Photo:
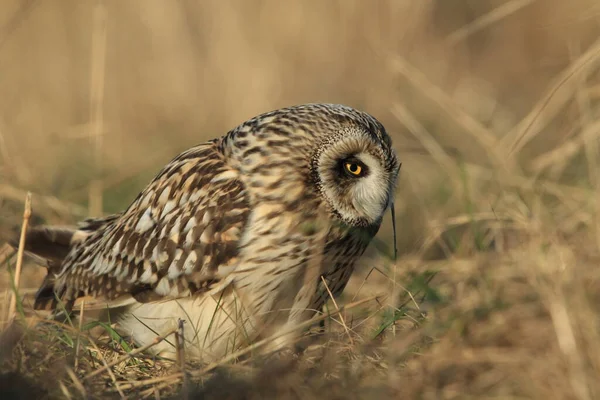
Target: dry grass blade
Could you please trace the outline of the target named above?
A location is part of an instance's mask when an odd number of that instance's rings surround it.
[[[66,369],[67,374],[68,374],[72,381],[76,389],[77,389],[84,399],[88,397],[85,389],[83,385],[77,376],[71,368],[67,366]]]
[[[12,159],[8,150],[3,132],[0,125],[0,155],[4,161],[4,165],[9,167],[10,168],[12,167],[12,163],[11,159]]]
[[[600,156],[597,138],[593,135],[581,135],[585,144],[584,148],[588,166],[588,177],[592,187],[597,194],[600,187],[600,174],[598,170],[598,166]],[[576,80],[577,88],[575,96],[579,110],[581,125],[586,127],[593,123],[594,117],[591,102],[589,95],[585,89],[585,85],[587,80],[586,76],[579,75],[579,79]],[[597,246],[600,250],[600,202],[596,201],[594,214],[595,222],[595,233]],[[577,46],[574,50],[579,51]]]
[[[20,278],[23,261],[27,228],[31,214],[31,193],[28,191],[25,202],[22,227],[20,235],[15,272],[13,280],[13,294],[12,294],[8,311],[8,324],[10,325],[14,319],[16,314],[16,308],[18,296],[18,291],[20,283]]]
[[[136,177],[149,170],[150,170],[160,163],[164,162],[164,156],[162,155],[150,154],[141,161],[137,162],[133,165],[129,165],[127,171],[121,171],[117,174],[109,176],[104,176],[102,180],[102,190],[105,191],[121,184],[126,181]],[[67,197],[76,198],[85,195],[86,191],[89,191],[89,186],[86,185],[75,189],[66,194]],[[89,132],[85,134],[89,137]]]
[[[505,164],[496,152],[498,141],[493,133],[465,112],[442,90],[428,80],[426,76],[415,68],[407,61],[399,56],[392,59],[392,65],[393,71],[399,73],[407,79],[413,86],[417,88],[444,111],[451,118],[464,129],[464,131],[471,139],[480,145],[489,157],[493,164],[498,167],[503,167]]]
[[[167,388],[171,387],[175,384],[174,382],[170,382],[167,380],[166,382],[164,381],[155,386],[152,387],[141,392],[140,393],[140,397],[144,399],[149,397],[153,395],[156,397],[154,398],[160,398],[160,391]],[[167,378],[178,380],[180,376],[172,375]]]
[[[151,348],[164,340],[169,336],[177,332],[177,328],[169,331],[165,334],[161,336],[156,337],[152,342],[145,346],[141,347],[135,349],[123,356],[109,363],[107,363],[102,367],[90,373],[83,378],[84,381],[96,376],[116,365],[117,365]]]
[[[462,225],[473,222],[490,221],[498,221],[506,223],[513,221],[513,218],[503,215],[498,215],[497,213],[489,212],[483,212],[481,213],[475,213],[467,215],[458,215],[451,217],[445,219],[441,221],[430,221],[430,227],[441,228],[445,229],[454,225]]]
[[[124,393],[120,387],[115,375],[114,374],[101,351],[92,338],[88,337],[88,339],[94,348],[100,358],[100,359],[104,366],[104,369],[107,373],[112,381],[116,391],[117,391],[122,399],[127,399]]]
[[[79,320],[78,331],[76,338],[75,358],[74,363],[74,368],[77,369],[79,361],[80,343],[81,333],[83,324],[84,316],[85,304],[85,300],[82,300],[80,306]]]
[[[555,196],[562,201],[588,202],[590,198],[590,191],[580,187],[558,183],[552,181],[518,176],[503,177],[495,174],[493,170],[478,165],[467,163],[466,167],[471,174],[477,174],[478,179],[492,180],[498,178],[501,184],[513,187],[518,187],[522,189],[531,191],[536,190],[541,190],[546,193]]]
[[[216,362],[210,364],[198,371],[191,372],[192,376],[201,377],[219,367],[237,359],[247,354],[272,342],[276,339],[287,335],[295,331],[310,327],[320,321],[343,312],[377,299],[382,296],[373,296],[341,307],[329,314],[324,314],[289,329],[279,332],[276,334],[247,346],[240,350],[231,354]],[[178,383],[180,379],[184,378],[184,373],[180,372],[168,376],[155,378],[143,381],[122,383],[119,387],[127,390],[150,385],[157,383],[162,383],[162,384],[149,389],[143,392],[142,396],[146,397],[154,394],[155,390],[160,390]]]
[[[93,17],[92,54],[90,80],[91,94],[90,98],[91,120],[90,140],[93,146],[94,162],[96,174],[100,173],[102,167],[103,137],[104,133],[103,122],[103,115],[105,75],[107,23],[106,10],[103,1],[99,0],[94,8]],[[98,216],[102,215],[103,207],[103,186],[102,181],[98,176],[90,182],[89,193],[89,210],[91,215]]]
[[[235,360],[247,354],[272,342],[276,339],[287,335],[301,329],[307,328],[325,319],[338,314],[346,310],[348,310],[378,299],[384,296],[374,296],[354,302],[350,304],[341,307],[331,313],[318,316],[288,329],[281,331],[276,334],[245,347],[225,357],[217,362],[212,363],[197,372],[193,372],[194,375],[201,376],[211,371],[220,366]]]
[[[64,382],[60,380],[59,385],[60,389],[65,399],[69,400],[73,398],[70,392],[64,384]]]
[[[15,253],[15,249],[11,246],[9,244],[5,244],[0,247],[0,265],[1,265],[7,260]]]
[[[447,153],[444,149],[426,129],[422,125],[408,109],[400,103],[396,103],[392,108],[392,112],[396,118],[405,125],[411,134],[420,142],[427,152],[431,155],[434,160],[438,162],[451,177],[452,182],[456,182],[460,181],[459,174],[455,161]]]
[[[118,391],[125,390],[129,390],[167,381],[165,385],[170,386],[176,384],[183,376],[183,372],[179,372],[166,376],[159,377],[133,382],[124,382],[118,383],[118,387],[114,389]],[[153,386],[150,393],[153,393],[155,388]]]
[[[5,327],[0,333],[0,364],[3,363],[11,358],[15,347],[22,339],[24,335],[24,329],[20,324],[16,323],[12,323]]]
[[[18,8],[11,17],[2,27],[0,31],[0,47],[1,49],[14,32],[21,24],[33,10],[39,2],[36,0],[27,0],[19,3]]]
[[[546,94],[523,120],[510,132],[502,139],[502,147],[505,148],[509,160],[519,153],[523,147],[539,134],[565,105],[572,100],[574,94],[577,88],[576,81],[583,78],[581,75],[585,75],[589,73],[590,69],[594,68],[600,59],[600,38],[582,55],[559,75],[555,82],[548,90]]]
[[[476,19],[470,23],[463,26],[459,29],[450,34],[446,40],[447,44],[454,46],[476,32],[480,31],[530,5],[537,0],[513,0],[505,3],[482,16]]]
[[[83,207],[77,204],[66,202],[59,200],[55,197],[36,194],[36,209],[45,208],[57,214],[66,220],[70,219],[72,216],[83,217],[87,215],[87,210]],[[13,201],[22,202],[23,198],[25,198],[28,192],[14,187],[8,184],[0,183],[0,197],[12,200]]]
[[[557,337],[561,349],[567,358],[570,365],[570,381],[579,400],[592,400],[585,378],[586,377],[584,362],[581,357],[578,350],[572,323],[569,317],[569,311],[566,309],[564,296],[559,295],[553,300],[549,306]]]
[[[341,312],[339,312],[339,308],[336,301],[325,280],[323,276],[321,276],[321,279],[338,313],[340,317],[341,322],[344,328],[351,344],[353,347],[354,343],[352,336],[348,327],[345,321],[345,319]]]
[[[566,164],[584,147],[587,141],[597,140],[600,136],[600,121],[595,121],[585,125],[581,133],[575,138],[565,141],[563,144],[537,156],[529,163],[529,169],[534,173],[538,174],[547,169],[552,168],[552,170],[559,169],[563,169]]]
[[[178,328],[175,333],[177,353],[177,359],[180,370],[183,375],[183,379],[182,396],[184,400],[187,400],[189,397],[189,382],[188,376],[186,372],[185,345],[184,326],[184,320],[179,319],[178,324]]]

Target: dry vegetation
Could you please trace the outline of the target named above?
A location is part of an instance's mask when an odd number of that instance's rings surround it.
[[[340,102],[366,110],[380,119],[392,134],[403,165],[396,207],[401,257],[394,265],[376,245],[339,302],[351,307],[328,319],[326,337],[310,338],[303,353],[270,358],[254,352],[210,366],[185,366],[187,386],[193,398],[441,398],[600,399],[600,147],[600,3],[594,0],[474,0],[186,1],[66,1],[4,0],[0,15],[0,236],[18,232],[26,191],[33,191],[33,223],[72,223],[83,216],[121,210],[164,163],[182,149],[223,133],[250,116],[285,105],[308,102]],[[33,315],[20,307],[18,315],[28,314],[23,331],[5,330],[0,348],[0,383],[3,398],[34,398],[182,397],[181,367],[170,360],[122,356],[133,350],[127,341],[114,335],[92,339],[86,326],[43,324],[33,327]],[[42,271],[26,261],[21,276],[21,294],[39,284]],[[1,247],[2,287],[8,289],[17,258]],[[382,245],[390,242],[390,224],[387,220],[379,236]],[[352,308],[354,302],[382,293],[387,294]]]

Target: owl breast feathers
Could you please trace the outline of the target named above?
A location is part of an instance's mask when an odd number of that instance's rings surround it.
[[[253,341],[307,320],[321,310],[329,295],[326,288],[335,296],[342,292],[353,270],[354,265],[378,230],[385,212],[392,202],[400,166],[385,128],[370,115],[342,105],[308,104],[281,109],[260,115],[243,123],[223,136],[194,147],[180,154],[164,167],[123,213],[83,221],[77,229],[43,226],[30,228],[27,234],[26,251],[44,260],[48,268],[48,275],[36,295],[35,308],[56,308],[61,303],[69,311],[78,298],[91,296],[109,309],[111,321],[117,321],[120,330],[143,346],[174,326],[180,318],[185,320],[193,333],[186,335],[187,353],[207,361],[219,358]],[[163,354],[175,351],[169,343],[163,342],[152,350]]]

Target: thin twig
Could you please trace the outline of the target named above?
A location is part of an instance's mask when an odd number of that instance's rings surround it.
[[[76,337],[76,347],[75,352],[74,369],[76,370],[78,366],[79,355],[80,345],[81,329],[82,331],[83,319],[84,311],[85,299],[81,301],[80,308],[78,331],[78,333]]]
[[[24,252],[27,228],[31,214],[31,193],[28,192],[25,199],[25,203],[22,226],[17,254],[16,268],[13,280],[13,294],[11,298],[8,314],[8,325],[11,324],[15,317],[18,292]]]
[[[178,328],[175,334],[177,350],[177,357],[180,370],[183,375],[183,379],[182,396],[184,400],[186,400],[189,398],[188,383],[188,377],[186,373],[185,362],[185,351],[184,320],[179,318],[178,324]]]

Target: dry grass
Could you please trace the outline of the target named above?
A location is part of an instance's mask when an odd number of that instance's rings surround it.
[[[12,1],[3,3],[0,20],[0,237],[18,234],[26,191],[34,191],[32,223],[71,223],[87,214],[121,210],[164,163],[182,149],[220,134],[252,115],[285,105],[308,102],[342,102],[371,112],[389,128],[404,166],[396,203],[401,258],[394,264],[385,257],[391,233],[389,221],[341,299],[332,305],[325,337],[306,339],[304,353],[274,357],[246,354],[206,367],[127,354],[134,349],[107,326],[103,337],[75,324],[28,326],[4,332],[0,356],[0,386],[21,398],[179,397],[184,375],[192,398],[380,398],[547,398],[584,400],[600,398],[600,268],[600,187],[598,138],[600,109],[600,4],[595,0],[422,0],[294,2],[263,0],[218,2],[114,1]],[[20,281],[21,295],[38,286],[41,270],[24,264]],[[0,246],[0,260],[13,269],[16,256]],[[342,308],[383,292],[388,296],[348,309]],[[0,288],[10,288],[8,272],[0,275]],[[25,304],[26,321],[35,322]]]

